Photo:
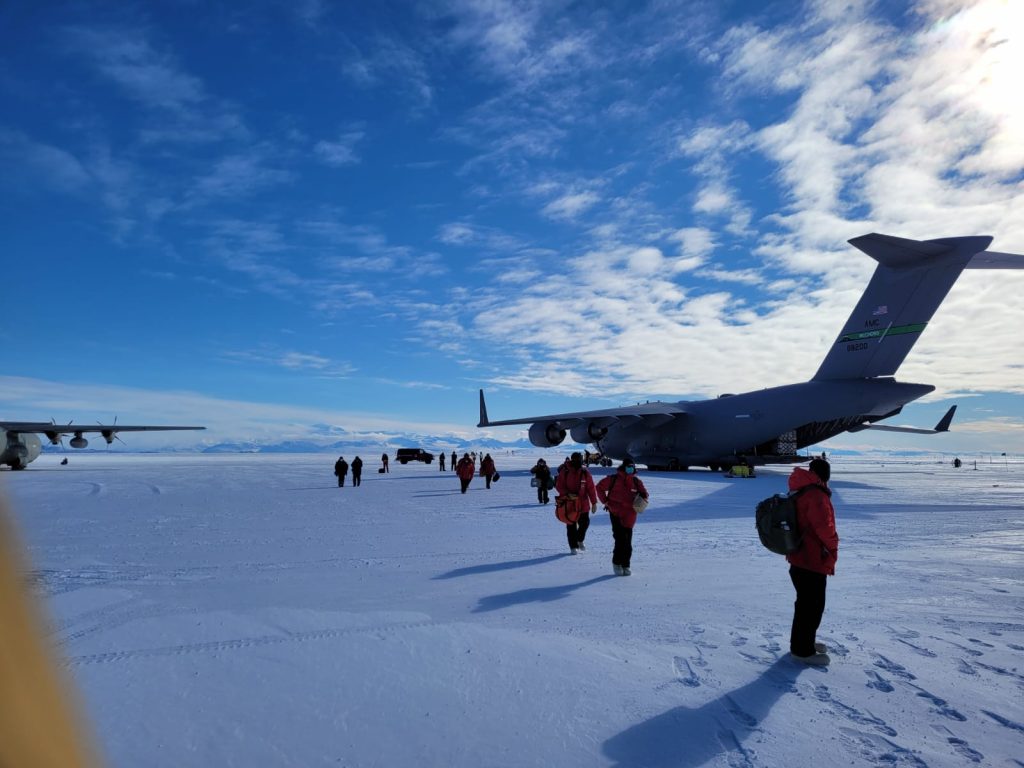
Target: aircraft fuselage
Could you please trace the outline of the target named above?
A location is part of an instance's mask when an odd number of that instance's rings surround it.
[[[684,413],[658,428],[644,422],[610,425],[600,444],[602,451],[613,458],[629,457],[652,466],[725,465],[741,455],[759,463],[783,462],[796,459],[796,449],[819,442],[854,426],[889,415],[935,389],[930,385],[901,383],[889,378],[865,380],[813,381],[771,388],[704,401],[683,401],[678,404]]]
[[[41,439],[33,433],[20,433],[3,431],[0,446],[0,466],[8,465],[13,469],[24,469],[27,464],[34,460],[41,454]]]

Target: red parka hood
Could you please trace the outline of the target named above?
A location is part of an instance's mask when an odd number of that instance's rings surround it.
[[[795,467],[788,480],[788,486],[790,491],[795,491],[811,485],[817,485],[827,494],[831,497],[831,491],[819,477],[814,473],[802,467]]]

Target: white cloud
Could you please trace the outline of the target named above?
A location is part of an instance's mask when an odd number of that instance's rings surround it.
[[[546,204],[542,211],[546,216],[559,219],[574,219],[599,202],[601,198],[596,194],[589,191],[567,193]]]
[[[196,179],[190,198],[192,204],[212,198],[231,198],[244,197],[264,188],[293,181],[296,177],[293,171],[267,166],[264,152],[259,149],[245,153],[228,155],[216,162],[209,173]]]
[[[701,189],[693,206],[694,212],[712,214],[727,213],[735,207],[736,204],[731,191],[716,183],[705,186]]]
[[[715,237],[711,230],[701,227],[688,227],[681,229],[670,235],[669,239],[680,243],[680,256],[672,260],[671,266],[674,271],[681,272],[693,270],[705,262],[716,246]]]
[[[643,247],[636,250],[630,255],[628,259],[630,271],[648,274],[652,274],[660,272],[664,265],[664,257],[659,249],[651,247]]]
[[[449,5],[450,18],[454,23],[449,32],[449,38],[456,46],[470,48],[478,52],[482,72],[507,79],[518,89],[535,88],[542,82],[595,66],[601,60],[594,50],[595,41],[589,31],[577,28],[555,8],[548,8],[542,4],[515,2],[508,0],[466,0]]]
[[[328,165],[336,167],[358,164],[360,160],[355,151],[355,145],[366,135],[361,131],[353,131],[341,134],[338,141],[332,142],[321,140],[314,147],[315,153]]]
[[[68,192],[79,192],[90,186],[93,180],[90,174],[79,160],[71,153],[58,147],[37,141],[18,131],[0,128],[0,158],[10,174],[12,168],[23,168],[25,173],[21,183],[30,187],[41,184],[52,189]]]
[[[171,52],[158,50],[151,44],[147,31],[126,27],[78,26],[64,29],[64,38],[71,50],[89,58],[98,70],[133,100],[159,115],[143,128],[141,134],[145,141],[207,142],[246,135],[246,128],[232,106],[210,95],[201,79],[185,71]]]

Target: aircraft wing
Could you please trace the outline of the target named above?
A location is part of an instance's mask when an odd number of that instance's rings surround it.
[[[0,431],[16,434],[21,433],[35,433],[45,435],[52,444],[58,444],[62,435],[74,435],[79,439],[83,433],[100,433],[109,444],[119,432],[172,431],[183,430],[205,430],[204,426],[152,425],[124,425],[114,424],[110,425],[98,424],[94,425],[58,424],[51,422],[26,422],[0,421]]]
[[[563,428],[569,428],[587,422],[606,421],[610,423],[618,421],[638,420],[642,418],[649,420],[663,417],[666,421],[686,412],[683,407],[675,403],[655,402],[615,408],[565,413],[495,421],[488,420],[483,390],[480,389],[480,421],[478,427],[502,426],[519,424],[548,423],[556,423]]]
[[[81,433],[104,433],[183,430],[205,430],[204,426],[150,425],[107,425],[99,424],[95,425],[57,424],[50,422],[12,422],[2,421],[0,425],[0,430],[9,432],[24,433],[54,434],[59,435]]]

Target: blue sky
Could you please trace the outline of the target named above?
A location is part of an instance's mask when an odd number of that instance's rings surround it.
[[[297,439],[342,430],[384,435],[397,430],[469,437],[477,433],[477,388],[486,388],[492,419],[666,399],[698,398],[804,380],[812,375],[870,276],[874,263],[844,242],[872,230],[916,239],[989,233],[995,250],[1024,253],[1024,104],[1019,96],[1019,72],[1024,71],[1024,4],[999,0],[895,2],[484,2],[333,3],[312,1],[260,3],[13,3],[0,10],[0,193],[0,233],[9,315],[1,330],[1,418],[207,424],[208,433],[133,437],[133,444]],[[899,379],[935,384],[935,395],[906,409],[895,422],[929,427],[953,401],[961,404],[955,434],[934,442],[860,433],[835,445],[933,446],[939,449],[1024,451],[1023,274],[965,272],[900,371]]]

